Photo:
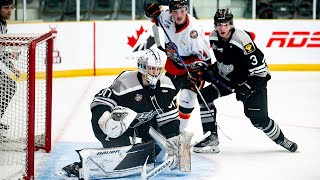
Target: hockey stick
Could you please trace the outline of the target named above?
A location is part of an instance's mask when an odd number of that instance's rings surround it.
[[[187,76],[190,78],[192,78],[191,74],[183,60],[179,54],[177,49],[175,45],[173,43],[165,29],[160,21],[159,17],[157,17],[157,21],[158,23],[161,27],[169,41],[176,53],[183,66],[187,73]],[[214,118],[214,115],[210,109],[204,98],[199,89],[195,84],[194,86],[198,94],[202,100],[211,116]],[[217,124],[217,126],[220,130],[227,138],[231,140],[231,138],[224,133],[221,129],[216,120],[214,120]],[[225,87],[228,87],[227,89],[231,90],[231,92],[233,92],[231,88],[226,85],[220,81],[218,80],[215,81],[218,82],[222,85],[223,84],[224,84]]]
[[[148,157],[145,162],[145,163],[142,168],[141,176],[141,180],[148,180],[154,177],[164,170],[172,164],[174,160],[174,157],[172,156],[170,157],[165,161],[150,172],[148,174],[145,169],[146,169],[146,162],[148,161]]]
[[[146,162],[148,161],[148,157],[145,162],[145,163],[142,168],[141,177],[142,180],[146,180],[150,179],[154,177],[160,173],[168,167],[174,162],[174,158],[175,157],[171,156],[169,158],[154,169],[148,173],[146,171]],[[151,136],[163,150],[164,149],[166,148],[166,143],[167,141],[165,137],[164,137],[153,128],[151,127],[150,126],[149,133]],[[208,131],[193,143],[190,145],[190,149],[191,148],[204,139],[210,136],[212,132]]]
[[[167,52],[165,50],[161,45],[159,34],[158,27],[156,24],[153,24],[152,28],[154,36],[154,39],[158,49],[159,49],[164,52]]]

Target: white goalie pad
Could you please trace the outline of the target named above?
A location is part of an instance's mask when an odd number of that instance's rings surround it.
[[[197,140],[192,144],[190,144],[191,138],[192,140],[193,133],[185,132],[184,132],[178,136],[173,137],[167,140],[158,132],[153,128],[152,127],[149,129],[149,133],[151,136],[157,143],[162,149],[166,149],[167,153],[170,154],[167,159],[166,161],[159,165],[154,169],[151,171],[147,173],[146,168],[146,163],[141,173],[141,179],[144,180],[148,180],[153,178],[158,174],[168,167],[172,168],[173,167],[177,168],[178,166],[180,171],[185,172],[190,172],[191,170],[191,157],[190,148],[192,147],[199,142],[208,137],[211,133],[210,131],[205,134],[200,138]]]
[[[190,172],[191,170],[191,154],[190,150],[191,146],[190,143],[193,136],[193,133],[184,131],[180,135],[176,136],[173,137],[166,140],[164,137],[153,128],[151,127],[149,131],[149,133],[151,136],[157,143],[161,148],[166,150],[167,153],[169,158],[173,157],[174,161],[173,162],[170,166],[171,169],[177,168],[182,172]]]
[[[190,143],[193,136],[193,133],[184,131],[178,136],[173,137],[168,139],[167,142],[167,152],[169,156],[173,156],[175,160],[173,163],[175,163],[170,167],[172,168],[176,167],[179,168],[179,171],[184,172],[190,172],[191,170],[191,160]]]
[[[82,167],[79,171],[79,178],[88,179],[95,179],[114,178],[123,177],[140,173],[147,157],[149,157],[147,163],[147,169],[151,170],[154,166],[155,159],[154,154],[155,151],[154,142],[150,142],[146,143],[128,146],[109,148],[94,149],[92,148],[79,151],[82,161]]]

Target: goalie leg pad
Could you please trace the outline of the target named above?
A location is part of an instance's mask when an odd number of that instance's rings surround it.
[[[181,141],[179,152],[180,152],[179,157],[180,161],[179,162],[179,170],[182,172],[190,172],[191,170],[191,161],[190,144],[191,140],[193,136],[193,133],[187,132],[183,132],[181,137],[180,138],[180,143]]]
[[[150,142],[146,143],[127,146],[110,148],[92,149],[84,149],[79,152],[82,160],[82,169],[80,169],[80,178],[86,179],[90,179],[117,178],[140,173],[143,165],[148,156],[149,156],[147,163],[148,165],[148,171],[154,167],[155,157],[154,153],[155,145],[153,141]]]
[[[182,172],[190,172],[191,170],[191,162],[190,143],[193,136],[193,133],[184,131],[178,136],[173,137],[168,139],[167,142],[167,152],[169,156],[174,156],[174,161],[170,168],[180,168],[178,169]]]

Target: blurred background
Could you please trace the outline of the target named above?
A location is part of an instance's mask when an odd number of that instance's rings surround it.
[[[27,21],[32,22],[75,21],[118,20],[145,20],[144,13],[144,8],[148,3],[155,2],[164,5],[168,5],[168,0],[17,0],[15,13],[11,17],[12,20],[25,22]],[[199,19],[212,19],[217,8],[230,8],[234,15],[235,19],[320,19],[320,5],[319,0],[188,0],[189,4],[190,14]]]

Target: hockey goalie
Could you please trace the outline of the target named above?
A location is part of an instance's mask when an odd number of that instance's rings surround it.
[[[138,143],[133,145],[110,148],[89,148],[75,151],[79,154],[80,162],[73,163],[63,168],[63,171],[55,173],[57,176],[64,177],[72,177],[82,179],[95,179],[116,178],[139,174],[141,173],[141,179],[145,180],[153,178],[168,167],[172,170],[178,170],[181,172],[191,172],[190,142],[193,134],[188,132],[184,132],[177,136],[167,139],[164,138],[161,134],[151,127],[149,132],[155,140],[144,143]]]
[[[96,138],[102,143],[103,149],[85,149],[78,151],[80,157],[80,161],[69,165],[63,168],[67,176],[74,176],[85,179],[102,178],[110,178],[127,176],[141,171],[145,161],[147,170],[153,168],[157,163],[156,156],[164,155],[171,161],[167,162],[173,170],[177,168],[182,171],[190,171],[190,142],[192,134],[184,132],[180,134],[179,129],[180,122],[178,118],[178,110],[175,103],[177,92],[171,80],[167,77],[162,75],[166,58],[161,56],[157,49],[149,49],[143,52],[138,59],[138,71],[126,71],[121,73],[115,80],[111,86],[101,90],[95,96],[91,105],[92,118],[91,119],[93,131]],[[152,126],[152,134],[160,136],[154,136],[150,135],[149,131]],[[177,152],[182,149],[186,155],[181,156],[182,152]],[[162,137],[155,140],[154,137]]]

